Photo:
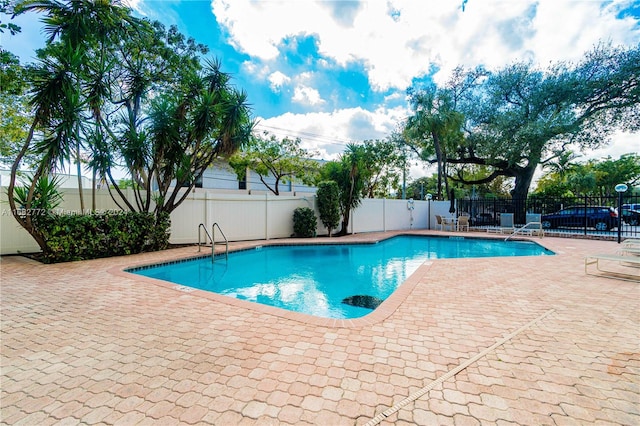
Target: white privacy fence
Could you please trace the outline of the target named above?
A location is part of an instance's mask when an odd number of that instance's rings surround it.
[[[314,209],[318,218],[315,195],[286,195],[277,196],[269,194],[254,195],[210,192],[198,188],[171,214],[171,244],[198,243],[198,227],[202,222],[211,233],[212,223],[217,223],[229,241],[287,238],[293,235],[293,211],[299,207],[308,207]],[[354,233],[417,229],[434,229],[434,214],[449,215],[449,201],[414,201],[390,199],[363,199],[361,205],[353,211],[349,226],[349,232]],[[0,219],[0,254],[26,253],[39,251],[39,247],[27,232],[19,226],[11,214],[7,200],[6,189],[2,188],[0,197],[2,212]],[[80,203],[77,189],[62,189],[65,201],[56,211],[71,214],[80,214]],[[119,210],[105,189],[97,190],[96,207],[98,212]],[[84,193],[85,210],[92,205],[91,190],[87,189]],[[317,235],[326,235],[327,231],[318,219]],[[129,199],[133,199],[133,192],[127,192]],[[427,223],[430,216],[431,224]]]

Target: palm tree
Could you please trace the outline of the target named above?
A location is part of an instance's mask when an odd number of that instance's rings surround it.
[[[340,209],[342,217],[342,224],[341,229],[338,235],[346,235],[348,232],[351,210],[357,207],[361,202],[365,179],[362,174],[364,170],[363,164],[366,151],[363,146],[354,144],[348,144],[345,151],[339,160],[326,163],[324,168],[321,174],[323,179],[334,181],[338,186],[340,194]]]
[[[543,165],[543,168],[549,169],[551,173],[556,173],[563,180],[570,171],[575,168],[576,164],[574,161],[581,156],[570,150],[561,150],[556,152],[555,151],[555,156],[551,158],[556,161],[549,161]]]
[[[186,199],[196,180],[213,162],[219,155],[230,155],[240,148],[248,139],[254,126],[250,118],[246,93],[236,90],[230,85],[228,76],[220,71],[218,62],[209,62],[205,72],[183,76],[188,83],[176,94],[159,96],[151,103],[151,112],[147,118],[145,138],[149,155],[140,155],[140,149],[123,150],[123,156],[131,171],[142,177],[141,189],[147,189],[147,195],[153,187],[157,188],[155,214],[170,213]]]
[[[30,103],[34,113],[34,118],[27,137],[12,166],[8,194],[9,201],[12,212],[17,221],[31,234],[41,247],[45,247],[44,238],[34,225],[31,215],[21,216],[17,213],[14,197],[14,191],[17,173],[22,160],[27,153],[34,150],[41,158],[39,165],[32,176],[30,186],[24,207],[28,212],[31,206],[36,185],[40,178],[54,169],[57,163],[62,163],[69,155],[69,142],[76,133],[78,112],[80,104],[80,99],[77,87],[70,70],[76,67],[81,58],[80,54],[74,50],[57,46],[58,56],[44,59],[38,68],[35,68],[31,75],[32,83],[32,91]],[[38,137],[34,148],[33,143],[37,133]]]
[[[445,90],[438,91],[435,87],[412,94],[411,101],[415,114],[409,118],[405,127],[405,136],[408,141],[414,141],[417,147],[410,144],[411,148],[422,157],[435,154],[437,167],[437,197],[442,200],[443,192],[442,184],[444,180],[445,193],[449,195],[449,188],[447,176],[447,153],[454,150],[457,144],[462,138],[461,128],[463,123],[463,115],[454,110],[452,98]]]
[[[21,216],[14,200],[16,177],[22,161],[30,153],[40,157],[40,161],[31,179],[24,206],[28,212],[32,205],[36,185],[42,176],[51,172],[59,165],[71,160],[72,151],[78,166],[78,184],[82,210],[84,206],[82,191],[81,159],[86,135],[86,121],[83,113],[88,104],[94,108],[94,115],[100,102],[95,90],[89,98],[86,89],[86,71],[89,57],[94,57],[112,46],[112,42],[119,39],[122,32],[139,21],[131,17],[128,9],[121,7],[119,1],[105,0],[76,0],[65,2],[53,0],[28,0],[18,3],[13,11],[17,14],[33,11],[44,13],[45,32],[48,36],[46,47],[39,52],[39,63],[30,75],[32,89],[29,103],[34,112],[33,119],[26,139],[11,168],[11,178],[8,189],[8,197],[12,212],[18,223],[30,233],[45,252],[46,244],[41,231],[36,228],[31,215]]]
[[[165,31],[163,24],[137,20],[115,0],[28,0],[18,5],[17,12],[36,11],[44,14],[45,29],[49,37],[46,48],[40,51],[40,63],[34,74],[32,105],[36,115],[24,146],[12,168],[12,181],[9,188],[12,211],[17,211],[13,197],[15,177],[21,161],[32,150],[43,158],[33,181],[57,165],[77,159],[79,188],[82,195],[80,158],[86,157],[94,175],[110,181],[115,193],[110,192],[115,201],[130,211],[149,212],[153,207],[158,218],[174,210],[187,196],[198,178],[217,156],[232,153],[249,137],[252,127],[246,93],[231,87],[229,75],[221,72],[219,61],[210,61],[203,72],[198,55],[206,53],[206,48],[183,36],[174,28]],[[127,170],[133,183],[134,199],[129,201],[113,178],[111,169],[116,164]],[[15,217],[46,251],[43,241],[31,219]],[[26,198],[29,205],[35,192],[33,182]]]
[[[62,54],[58,59],[64,61],[71,53],[77,56],[77,60],[65,62],[70,65],[66,70],[74,79],[73,86],[76,91],[60,93],[60,96],[74,96],[68,103],[73,103],[74,107],[66,111],[63,118],[66,129],[64,136],[60,141],[72,145],[72,149],[66,150],[73,153],[77,168],[78,185],[81,208],[84,211],[84,200],[82,186],[82,151],[91,147],[86,145],[84,124],[81,112],[87,102],[95,119],[100,115],[101,99],[108,95],[108,90],[104,85],[105,61],[106,53],[122,36],[125,32],[141,27],[141,22],[130,15],[129,9],[122,7],[120,0],[75,0],[64,2],[53,0],[27,0],[16,5],[15,13],[20,14],[32,11],[43,13],[44,32],[47,36],[47,48],[43,51],[47,58],[55,58]],[[100,71],[91,70],[95,63],[103,66]]]

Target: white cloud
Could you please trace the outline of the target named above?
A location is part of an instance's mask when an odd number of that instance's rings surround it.
[[[280,91],[281,87],[291,81],[291,78],[279,71],[277,71],[272,73],[268,76],[268,80],[270,84],[271,89],[275,92]]]
[[[262,79],[266,78],[270,73],[270,70],[268,66],[259,64],[255,62],[251,61],[244,61],[242,64],[242,68],[248,73],[254,75],[259,78]]]
[[[325,101],[321,97],[318,91],[311,87],[299,85],[294,90],[294,94],[292,98],[293,101],[299,103],[313,106],[322,105]]]
[[[623,154],[640,153],[640,134],[629,133],[621,131],[616,131],[611,137],[611,143],[598,149],[582,153],[583,157],[579,157],[579,161],[594,159],[592,160],[600,160],[609,156],[610,156],[614,159],[619,159]]]
[[[316,112],[304,114],[286,113],[282,115],[266,119],[259,117],[257,131],[265,130],[273,133],[278,137],[300,137],[304,148],[311,151],[319,151],[319,158],[327,160],[336,159],[345,149],[347,143],[358,143],[364,140],[373,139],[384,139],[394,130],[399,120],[407,115],[407,110],[401,107],[392,109],[381,108],[371,111],[359,107],[337,110],[330,112]]]
[[[543,65],[551,61],[577,59],[602,39],[617,44],[635,44],[640,38],[640,30],[635,19],[617,19],[617,12],[625,5],[629,5],[629,0],[615,0],[608,2],[585,0],[568,1],[550,0],[507,1],[503,0],[469,0],[463,13],[459,2],[400,0],[381,1],[368,0],[350,14],[350,22],[335,18],[330,8],[323,6],[323,2],[294,1],[212,0],[212,9],[218,21],[228,32],[232,43],[243,52],[263,60],[275,59],[278,55],[278,45],[287,37],[302,34],[313,34],[318,37],[320,54],[341,64],[357,60],[365,65],[372,87],[377,90],[392,88],[405,89],[413,77],[440,69],[438,79],[444,79],[451,69],[459,65],[472,67],[482,63],[492,68],[517,60],[533,60]]]
[[[142,9],[140,0],[123,0],[123,5],[127,6],[134,10],[135,10],[144,15],[144,11]]]

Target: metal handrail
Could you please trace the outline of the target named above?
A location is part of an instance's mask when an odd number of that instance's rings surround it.
[[[198,229],[198,250],[200,253],[201,249],[201,237],[200,228],[204,229],[206,236],[208,236],[213,246],[213,240],[206,227],[203,223],[200,223]],[[206,245],[206,241],[205,239],[205,243]]]
[[[208,231],[206,227],[203,223],[200,223],[198,227],[198,252],[202,251],[201,250],[201,236],[200,229],[202,228],[205,232],[206,236],[208,236],[210,241],[211,241],[212,247],[212,260],[213,262],[214,250],[214,241],[211,235]],[[205,240],[205,245],[206,243],[206,238]]]
[[[544,235],[544,231],[540,222],[534,221],[536,222],[529,222],[523,226],[519,228],[517,228],[507,237],[506,237],[504,241],[508,240],[512,237],[518,234],[519,231],[523,231],[524,230],[530,225],[539,225],[539,229],[535,229],[540,231],[540,235],[542,236]],[[533,232],[533,229],[528,230]]]
[[[215,258],[215,228],[217,227],[219,231],[222,235],[224,239],[225,243],[225,259],[228,260],[228,240],[224,233],[221,229],[218,223],[214,223],[212,226],[212,230],[211,235],[208,231],[206,227],[203,223],[200,223],[198,227],[198,252],[200,252],[202,243],[201,242],[201,236],[200,229],[202,228],[205,232],[206,236],[208,237],[211,242],[212,248],[211,257],[213,262]],[[205,243],[206,245],[206,238]]]
[[[215,244],[215,228],[217,227],[224,239],[225,243],[225,258],[228,262],[228,240],[224,233],[221,229],[218,223],[217,222],[212,225],[212,236],[213,234],[212,243],[212,261],[213,259],[213,255]]]

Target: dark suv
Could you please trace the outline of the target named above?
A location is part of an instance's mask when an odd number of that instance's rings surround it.
[[[562,227],[589,227],[594,228],[599,231],[608,231],[617,226],[618,220],[616,210],[610,207],[600,206],[592,206],[586,207],[586,212],[584,206],[566,208],[551,214],[543,215],[541,219],[542,227],[546,229]]]

